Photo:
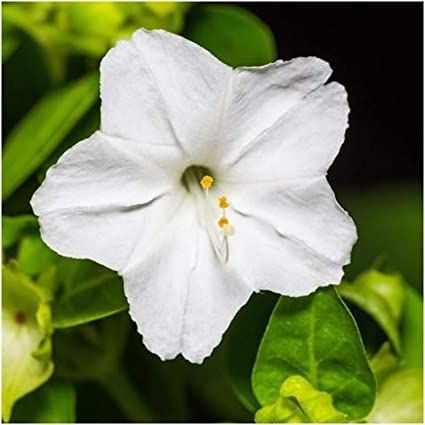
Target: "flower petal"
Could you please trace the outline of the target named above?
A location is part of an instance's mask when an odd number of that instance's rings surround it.
[[[129,311],[132,318],[136,323],[139,331],[143,336],[143,341],[146,347],[164,360],[174,358],[181,352],[183,320],[190,274],[196,260],[196,245],[197,221],[192,203],[184,202],[175,212],[169,223],[157,233],[145,251],[138,254],[138,248],[135,249],[133,259],[122,272],[125,291],[129,304]]]
[[[139,205],[150,201],[159,195],[174,190],[180,179],[176,177],[180,172],[180,152],[172,147],[159,147],[122,139],[111,138],[97,131],[89,138],[78,143],[63,154],[56,164],[48,170],[44,182],[32,197],[31,204],[36,215],[45,214],[52,211],[76,207],[123,206]]]
[[[317,89],[303,99],[285,114],[278,121],[243,148],[239,154],[238,158],[229,165],[225,180],[246,182],[261,181],[269,181],[279,179],[289,180],[294,178],[313,177],[325,175],[328,168],[337,154],[344,140],[344,134],[348,124],[348,115],[349,109],[345,89],[339,83],[331,83]]]
[[[125,290],[130,306],[130,313],[143,337],[144,345],[163,360],[175,358],[180,353],[191,362],[201,363],[219,343],[224,333],[237,311],[248,299],[252,291],[230,268],[223,267],[216,258],[206,233],[199,227],[193,206],[191,202],[182,205],[176,213],[173,221],[159,234],[145,256],[141,256],[123,271]]]
[[[142,29],[133,34],[132,41],[121,41],[107,53],[101,64],[101,93],[102,103],[101,114],[102,130],[108,134],[138,140],[142,137],[152,143],[163,144],[177,144],[190,156],[198,156],[209,142],[218,122],[223,97],[232,71],[203,48],[179,36],[160,30],[150,31]]]
[[[230,247],[229,264],[242,273],[252,286],[258,290],[266,289],[283,295],[294,296],[305,296],[320,287],[339,283],[343,275],[343,270],[341,265],[316,252],[301,241],[292,239],[282,234],[271,225],[251,216],[239,213],[235,213],[233,220],[237,233],[229,240]]]
[[[55,251],[65,256],[91,259],[116,270],[126,265],[134,247],[146,223],[146,211],[173,208],[182,194],[177,186],[178,180],[173,175],[178,159],[179,152],[171,147],[154,147],[127,140],[119,140],[105,136],[97,131],[93,136],[69,149],[48,172],[42,185],[33,196],[31,203],[34,213],[39,216],[42,239]],[[156,213],[155,222],[159,220],[160,214]]]
[[[295,240],[300,241],[318,253],[343,266],[349,262],[351,250],[357,238],[355,225],[350,217],[340,206],[337,202],[334,194],[325,176],[313,179],[301,179],[297,181],[292,180],[286,183],[282,181],[244,185],[240,184],[227,185],[224,190],[229,194],[235,209],[249,215],[253,216],[273,225],[279,233]]]
[[[311,92],[324,84],[330,76],[332,71],[328,63],[316,57],[301,57],[288,61],[279,61],[260,67],[244,67],[235,69],[232,80],[232,98],[228,105],[224,119],[225,132],[223,136],[223,144],[228,153],[225,157],[226,160],[232,158],[246,145],[267,130],[287,113],[292,107],[298,103]]]
[[[201,232],[200,236],[197,262],[191,276],[186,307],[185,324],[183,338],[183,356],[190,361],[196,363],[202,363],[203,359],[211,354],[212,350],[220,343],[223,334],[230,324],[237,312],[248,300],[253,291],[248,282],[228,264],[222,264],[218,259],[205,232]]]

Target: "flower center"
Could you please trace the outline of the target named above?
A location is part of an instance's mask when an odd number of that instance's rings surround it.
[[[184,173],[182,177],[182,182],[194,200],[197,210],[201,225],[208,234],[210,240],[216,254],[223,263],[227,262],[229,257],[229,248],[228,237],[233,235],[235,231],[229,220],[226,216],[226,210],[230,205],[226,196],[222,195],[215,200],[211,190],[214,184],[214,179],[211,175],[212,173],[204,167],[198,166],[190,166]]]

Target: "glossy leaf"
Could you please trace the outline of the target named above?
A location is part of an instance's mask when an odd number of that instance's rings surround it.
[[[75,326],[95,320],[115,314],[128,308],[127,300],[124,294],[122,281],[120,277],[115,273],[94,263],[88,261],[68,260],[63,260],[62,267],[59,271],[59,279],[63,278],[64,291],[63,295],[53,306],[53,325],[57,328],[64,328]]]
[[[95,102],[98,96],[98,75],[90,75],[82,79],[47,95],[39,101],[20,123],[14,128],[7,138],[3,154],[3,177],[2,181],[3,199],[5,199],[35,171],[63,139],[71,129]]]
[[[184,36],[206,48],[222,61],[234,67],[263,65],[276,60],[276,50],[274,36],[266,24],[247,10],[240,7],[221,4],[200,4],[188,14],[184,32]]]
[[[374,270],[369,270],[359,275],[353,283],[345,282],[338,287],[338,291],[342,297],[365,311],[380,325],[387,335],[394,347],[396,352],[400,353],[400,340],[398,326],[402,310],[404,293],[404,283],[400,274],[387,274]]]
[[[29,423],[76,423],[76,393],[74,387],[71,383],[55,379],[45,384],[37,390],[20,400],[15,407],[12,418],[12,422]]]
[[[423,423],[423,374],[422,369],[401,370],[393,374],[385,380],[378,393],[376,403],[372,412],[368,419],[368,422],[375,423]]]
[[[5,421],[9,420],[13,406],[16,401],[42,384],[49,378],[53,370],[53,365],[50,359],[50,341],[48,317],[49,310],[43,299],[42,293],[29,278],[10,266],[3,266],[2,273],[2,416]],[[35,354],[43,352],[42,357]]]
[[[272,404],[279,394],[279,388],[286,379],[294,375],[304,376],[317,390],[331,394],[336,409],[347,415],[348,420],[360,420],[367,416],[372,407],[375,396],[375,381],[367,360],[358,330],[352,317],[332,286],[318,290],[313,294],[300,298],[281,297],[271,317],[259,349],[252,377],[254,393],[262,405]]]

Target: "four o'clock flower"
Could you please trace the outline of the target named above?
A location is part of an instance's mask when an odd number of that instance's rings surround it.
[[[326,179],[326,173],[343,143],[349,109],[345,89],[338,83],[326,83],[331,73],[330,65],[315,57],[298,58],[286,62],[280,61],[261,67],[232,68],[222,63],[201,47],[181,37],[160,30],[150,31],[141,29],[109,51],[101,62],[101,129],[66,152],[50,170],[31,202],[34,212],[38,215],[43,239],[52,249],[65,256],[91,259],[117,271],[123,278],[131,314],[147,348],[163,359],[171,359],[181,353],[189,361],[199,363],[213,351],[238,310],[255,291],[268,290],[291,296],[307,295],[319,287],[340,282],[356,236],[355,226],[349,216],[338,204]]]

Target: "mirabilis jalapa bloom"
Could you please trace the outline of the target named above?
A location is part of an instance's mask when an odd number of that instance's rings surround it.
[[[48,172],[45,180],[32,198],[31,205],[39,219],[43,240],[53,249],[64,256],[90,259],[117,271],[123,278],[131,316],[136,323],[147,348],[165,360],[181,354],[191,362],[201,363],[218,344],[238,309],[246,303],[253,291],[268,290],[290,296],[305,296],[321,286],[339,283],[356,237],[356,229],[350,217],[338,204],[326,178],[327,171],[343,143],[349,109],[345,89],[336,82],[325,84],[332,71],[327,63],[315,57],[298,58],[285,62],[280,60],[265,66],[232,69],[218,60],[203,48],[181,37],[161,30],[149,31],[141,29],[128,41],[121,41],[106,54],[101,64],[101,129],[68,150]]]

